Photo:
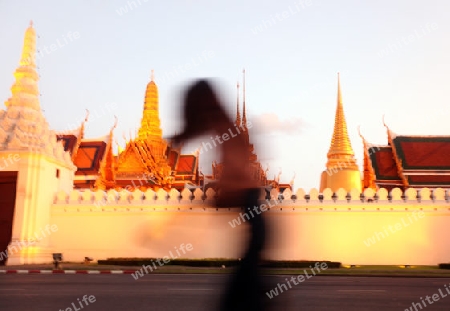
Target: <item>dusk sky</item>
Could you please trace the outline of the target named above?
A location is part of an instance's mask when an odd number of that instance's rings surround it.
[[[337,93],[337,73],[340,72],[344,108],[351,142],[359,165],[363,160],[362,142],[357,132],[358,125],[368,142],[386,145],[387,139],[382,117],[395,133],[405,135],[450,135],[449,119],[450,79],[450,1],[432,1],[283,0],[273,1],[217,1],[195,0],[173,1],[115,0],[49,1],[12,1],[0,0],[0,41],[2,45],[0,61],[0,98],[4,103],[11,95],[10,88],[14,81],[13,73],[19,62],[25,31],[31,19],[39,37],[37,43],[40,54],[37,58],[41,107],[51,127],[61,131],[79,126],[87,108],[91,111],[91,119],[87,124],[86,139],[106,135],[114,123],[114,115],[119,116],[115,136],[124,147],[124,132],[127,139],[140,125],[146,86],[153,68],[159,92],[160,115],[164,138],[174,134],[182,126],[179,122],[180,91],[195,78],[213,77],[220,83],[225,102],[235,117],[236,81],[242,82],[242,69],[246,69],[246,98],[248,118],[255,125],[250,133],[251,140],[255,143],[263,166],[269,165],[271,178],[282,169],[281,182],[288,182],[296,172],[295,188],[318,188],[333,130]],[[201,170],[210,174],[211,159],[216,156],[212,150],[202,156]],[[186,146],[185,152],[189,153],[201,143],[201,139]]]

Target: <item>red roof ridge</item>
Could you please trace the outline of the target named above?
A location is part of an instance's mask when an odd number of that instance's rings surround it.
[[[95,138],[86,138],[88,139],[83,138],[81,141],[82,143],[85,142],[103,142],[108,143],[110,138],[110,134],[108,134],[103,136]]]
[[[402,137],[419,138],[449,138],[450,140],[450,135],[396,135],[393,139],[397,137]]]

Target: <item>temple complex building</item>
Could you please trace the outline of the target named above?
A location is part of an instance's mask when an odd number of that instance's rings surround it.
[[[386,145],[373,145],[368,143],[363,137],[364,149],[364,176],[363,187],[376,189],[383,188],[390,190],[396,187],[400,188],[404,190],[408,188],[450,188],[450,136],[407,136],[397,135],[385,125],[387,129],[387,139],[388,141]]]
[[[220,258],[239,259],[241,255],[243,231],[236,228],[254,216],[239,206],[220,209],[214,207],[215,189],[198,189],[206,177],[199,173],[199,153],[184,155],[163,138],[159,116],[158,89],[152,76],[146,90],[141,124],[135,138],[130,138],[118,153],[113,152],[114,132],[118,121],[112,122],[107,134],[98,138],[86,138],[84,132],[89,113],[77,129],[58,134],[51,129],[41,109],[36,62],[36,33],[31,22],[26,30],[22,52],[11,89],[11,94],[0,111],[0,265],[47,264],[52,263],[52,254],[62,254],[65,262],[80,262],[87,257],[96,260],[111,258],[163,258],[178,245],[196,245],[181,258],[191,259]],[[450,251],[449,231],[450,195],[450,187],[450,136],[398,136],[387,127],[387,145],[371,145],[364,139],[364,177],[362,181],[348,136],[338,76],[338,96],[334,130],[320,189],[311,189],[308,194],[301,188],[294,190],[291,184],[279,184],[279,176],[269,181],[250,141],[245,99],[245,83],[242,115],[239,103],[239,86],[235,127],[241,129],[247,143],[248,159],[254,177],[262,186],[270,189],[265,198],[269,211],[265,215],[279,238],[269,238],[265,260],[299,261],[306,258],[331,260],[348,265],[435,265],[448,262]],[[222,165],[214,162],[212,180],[220,179]],[[395,224],[395,237],[390,238],[385,224]],[[184,188],[192,184],[196,190]],[[365,189],[361,197],[361,186]]]
[[[151,80],[148,84],[146,89],[143,115],[138,133],[138,137],[127,142],[125,150],[118,155],[116,173],[116,184],[124,188],[135,181],[145,181],[148,185],[138,185],[139,188],[149,188],[156,189],[161,187],[167,189],[172,188],[183,189],[186,183],[200,185],[199,167],[198,162],[199,158],[199,154],[182,155],[180,148],[172,148],[168,142],[162,138],[162,133],[159,115],[159,102],[158,89],[154,81],[153,72]]]
[[[97,139],[84,139],[84,123],[88,120],[88,116],[78,130],[63,133],[58,135],[58,139],[64,143],[65,150],[70,152],[72,160],[77,167],[75,175],[74,187],[82,189],[125,189],[131,191],[138,189],[144,191],[149,188],[156,190],[160,188],[167,189],[173,188],[183,189],[187,183],[191,185],[200,185],[200,178],[198,165],[199,157],[198,153],[183,155],[180,148],[172,148],[168,142],[162,138],[162,132],[160,123],[158,89],[154,81],[153,72],[152,77],[146,88],[143,113],[139,130],[136,138],[130,138],[126,143],[124,150],[120,150],[117,155],[113,155],[113,132],[115,125],[111,129],[109,134]]]
[[[77,167],[73,187],[81,189],[100,189],[104,190],[113,189],[126,189],[130,191],[137,189],[144,191],[149,188],[155,190],[162,188],[167,190],[173,188],[181,190],[187,186],[192,187],[215,187],[216,181],[220,179],[222,168],[221,163],[212,162],[212,175],[204,176],[199,172],[199,151],[189,154],[181,154],[181,147],[173,148],[170,143],[163,139],[159,114],[159,108],[158,89],[152,71],[152,77],[146,88],[143,113],[139,130],[136,138],[128,140],[124,149],[120,150],[117,155],[113,155],[113,133],[115,125],[111,128],[110,133],[100,138],[90,139],[84,138],[84,132],[85,124],[88,120],[88,114],[78,129],[58,134],[58,140],[63,142],[66,151],[70,152],[72,161]],[[286,187],[279,184],[277,179],[268,180],[265,171],[260,163],[254,150],[254,145],[250,143],[249,130],[250,123],[247,119],[245,97],[245,77],[244,75],[243,104],[242,119],[239,104],[239,83],[238,88],[237,108],[235,126],[238,135],[243,135],[248,147],[248,159],[254,179],[258,181],[261,186]],[[209,186],[204,183],[205,177],[209,182]]]
[[[338,75],[338,88],[337,103],[334,127],[331,143],[327,156],[328,160],[326,164],[326,170],[321,173],[320,192],[329,187],[334,193],[340,188],[342,188],[349,192],[354,189],[361,190],[361,176],[348,135],[346,121],[344,114],[340,83],[339,74]]]
[[[259,161],[255,152],[254,146],[250,141],[249,128],[251,128],[251,123],[247,120],[245,94],[245,69],[243,72],[243,104],[242,117],[241,119],[240,104],[240,100],[239,83],[237,83],[237,102],[235,126],[236,131],[235,135],[243,135],[248,151],[248,164],[251,168],[250,170],[253,179],[257,181],[260,186],[266,186],[277,187],[279,186],[275,179],[273,180],[268,180],[266,172]],[[211,181],[209,186],[205,185],[206,188],[215,186],[215,181],[219,180],[222,173],[223,167],[222,163],[212,162],[212,176],[207,176]]]
[[[50,223],[50,207],[52,203],[51,195],[57,191],[71,191],[73,187],[73,175],[76,169],[68,152],[65,151],[63,145],[57,141],[55,132],[50,127],[41,110],[38,86],[39,76],[36,69],[36,32],[31,22],[25,33],[23,48],[19,64],[14,73],[15,80],[11,88],[11,97],[5,102],[6,110],[0,110],[0,157],[2,161],[0,172],[0,252],[5,250],[8,245],[18,248],[29,240],[34,232]],[[48,239],[30,247],[23,249],[19,252],[9,254],[9,263],[20,262],[24,258],[32,261],[46,259],[51,247]],[[4,261],[4,256],[0,256],[0,266]]]

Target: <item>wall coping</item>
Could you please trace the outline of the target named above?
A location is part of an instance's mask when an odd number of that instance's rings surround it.
[[[260,200],[268,200],[280,208],[284,206],[323,205],[352,205],[356,204],[375,205],[383,204],[410,205],[450,205],[450,190],[439,188],[432,189],[428,188],[417,189],[409,188],[403,192],[400,188],[394,188],[389,192],[383,188],[377,190],[365,189],[362,193],[355,189],[349,192],[341,189],[334,193],[329,187],[321,193],[314,188],[307,193],[301,188],[294,193],[288,188],[282,194],[276,189],[272,189],[269,194],[261,190]],[[97,210],[107,206],[158,205],[179,206],[196,204],[213,207],[216,193],[213,189],[209,189],[204,193],[200,188],[194,190],[184,189],[180,192],[175,189],[168,191],[160,189],[156,192],[150,189],[144,192],[137,190],[131,192],[124,190],[119,192],[113,189],[106,191],[79,190],[75,189],[69,193],[61,191],[54,195],[54,205],[93,205]]]

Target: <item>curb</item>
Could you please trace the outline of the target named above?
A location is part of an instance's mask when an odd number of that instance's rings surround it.
[[[11,274],[69,274],[73,275],[78,274],[90,274],[94,275],[107,274],[111,275],[114,274],[124,275],[129,274],[133,274],[141,270],[68,270],[40,270],[36,269],[24,270],[19,269],[15,270],[0,270],[0,275]],[[428,274],[394,274],[390,273],[376,274],[371,273],[351,274],[353,275],[346,274],[324,273],[322,274],[317,274],[318,277],[322,276],[349,277],[372,277],[395,278],[399,277],[408,278],[450,278],[450,275]],[[293,273],[278,273],[274,274],[262,274],[265,276],[277,276],[290,275]],[[158,274],[174,274],[172,273],[166,273],[155,273]]]
[[[0,270],[0,274],[132,274],[140,270]]]

